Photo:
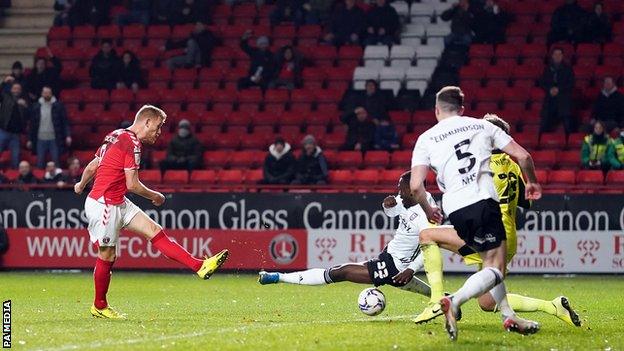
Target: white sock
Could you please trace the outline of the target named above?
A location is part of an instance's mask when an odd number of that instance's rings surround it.
[[[496,303],[498,308],[503,316],[504,317],[512,316],[515,313],[509,304],[506,297],[507,293],[506,288],[503,282],[497,285],[489,291]]]
[[[502,282],[502,274],[498,269],[491,267],[487,267],[482,270],[475,273],[469,277],[461,288],[457,292],[453,294],[453,303],[458,307],[470,299],[481,295],[491,289],[496,285]]]
[[[415,276],[414,276],[410,282],[405,285],[400,287],[400,289],[415,293],[416,293],[429,297],[431,294],[431,289],[429,285]]]
[[[281,282],[294,284],[307,285],[319,285],[328,284],[332,282],[330,281],[328,282],[325,277],[325,269],[320,269],[316,268],[303,271],[288,273],[279,273],[279,281]]]

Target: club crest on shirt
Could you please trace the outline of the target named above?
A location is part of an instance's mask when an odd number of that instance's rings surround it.
[[[418,214],[416,213],[412,213],[410,216],[409,220],[412,221],[418,217]]]

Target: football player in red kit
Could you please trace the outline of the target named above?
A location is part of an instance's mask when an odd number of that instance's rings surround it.
[[[151,245],[156,248],[167,257],[184,265],[195,272],[200,278],[207,279],[225,262],[228,256],[228,251],[224,250],[213,256],[202,260],[194,257],[181,246],[169,238],[161,226],[155,222],[125,196],[128,191],[150,200],[156,206],[162,205],[165,200],[164,195],[145,186],[139,179],[139,168],[143,143],[154,144],[161,133],[161,128],[167,117],[164,111],[151,105],[144,105],[136,114],[134,122],[129,128],[115,130],[106,136],[103,144],[97,151],[93,160],[86,166],[81,179],[74,189],[77,194],[81,194],[88,183],[95,177],[93,187],[85,202],[85,212],[88,222],[88,229],[91,242],[96,243],[99,251],[94,270],[95,297],[91,312],[94,317],[117,319],[122,319],[126,317],[109,306],[106,297],[111,278],[111,269],[116,258],[116,248],[121,228],[141,235],[150,241]]]

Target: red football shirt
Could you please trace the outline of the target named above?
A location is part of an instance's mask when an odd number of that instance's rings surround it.
[[[95,155],[99,160],[99,165],[96,172],[94,184],[89,196],[94,199],[101,201],[107,204],[116,205],[123,203],[127,190],[124,170],[138,169],[140,164],[142,146],[140,141],[132,131],[123,129],[119,129],[112,132],[105,137],[104,143],[98,150]]]

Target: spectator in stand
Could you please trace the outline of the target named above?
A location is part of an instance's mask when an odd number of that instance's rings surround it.
[[[495,0],[486,0],[483,6],[477,8],[474,12],[473,30],[474,32],[474,41],[477,43],[495,44],[502,43],[505,39],[505,31],[508,20],[506,15],[499,7]]]
[[[54,94],[58,94],[60,90],[60,76],[62,68],[61,61],[56,57],[54,55],[49,48],[46,48],[48,57],[37,57],[35,60],[35,66],[27,78],[26,86],[26,90],[28,93],[31,100],[36,100],[45,85],[52,88]]]
[[[276,0],[275,7],[269,16],[271,26],[281,25],[284,22],[291,22],[297,26],[305,24],[305,17],[307,12],[304,7],[305,6],[309,7],[310,5],[305,2],[305,0]]]
[[[398,134],[394,125],[388,120],[382,120],[375,126],[374,143],[374,148],[378,150],[383,150],[390,151],[399,149],[400,145],[399,146]]]
[[[586,42],[603,43],[611,41],[612,31],[612,27],[610,18],[604,11],[603,4],[599,2],[594,4],[593,11],[588,17],[585,32]]]
[[[624,130],[621,130],[619,136],[613,139],[607,150],[607,158],[610,168],[614,170],[620,170],[624,169]]]
[[[243,51],[250,57],[251,62],[247,77],[239,78],[238,85],[238,90],[258,86],[264,90],[273,75],[273,64],[274,58],[269,49],[269,39],[265,36],[260,36],[256,41],[256,48],[252,48],[248,43],[248,40],[252,34],[252,30],[247,30],[241,39],[240,46]]]
[[[59,165],[59,155],[65,151],[65,147],[70,147],[72,142],[66,109],[62,103],[55,98],[50,87],[45,86],[42,90],[41,96],[33,106],[30,112],[30,140],[27,144],[27,148],[36,150],[37,158],[37,167],[43,169],[48,152],[53,162]]]
[[[583,30],[587,17],[587,13],[582,7],[578,5],[576,0],[565,0],[565,3],[554,11],[551,22],[551,30],[548,36],[548,42],[553,43],[561,41],[565,41],[575,43],[581,41],[583,38]]]
[[[358,108],[364,108],[375,124],[384,119],[389,119],[388,112],[388,102],[383,93],[379,90],[377,81],[373,80],[367,80],[365,86],[365,91],[363,94],[359,93],[357,95],[349,97],[347,99],[345,110],[349,111]]]
[[[362,38],[366,25],[366,18],[362,9],[356,5],[356,0],[345,0],[344,6],[339,6],[334,12],[330,24],[330,30],[324,38],[326,42],[340,46],[345,44],[358,45],[361,43]]]
[[[139,87],[144,85],[142,74],[139,61],[135,54],[127,49],[122,55],[116,75],[118,77],[118,81],[116,85],[117,89],[121,89],[125,88],[132,89],[135,93],[138,91]]]
[[[612,142],[608,134],[607,135],[603,122],[598,121],[593,124],[593,133],[585,136],[582,146],[581,153],[581,159],[582,167],[586,169],[594,169],[607,171],[609,167],[609,163],[607,159],[607,150]]]
[[[546,66],[540,80],[540,85],[546,94],[541,112],[541,121],[540,132],[551,132],[559,122],[563,122],[564,127],[567,134],[574,132],[576,128],[572,113],[572,93],[574,85],[574,74],[571,66],[564,61],[564,54],[561,48],[552,49],[550,65]]]
[[[277,53],[276,58],[274,74],[273,78],[269,83],[268,87],[271,89],[282,87],[291,90],[301,85],[301,76],[302,66],[300,57],[295,52],[293,46],[285,46]]]
[[[100,50],[91,61],[90,71],[91,81],[91,87],[95,89],[106,89],[110,90],[114,88],[118,81],[117,70],[119,66],[119,59],[115,51],[112,47],[112,43],[110,39],[104,39],[101,43],[101,48]]]
[[[19,83],[23,89],[26,87],[26,78],[23,71],[23,66],[21,62],[19,61],[15,61],[12,66],[11,73],[7,78],[9,77],[13,78],[11,82]],[[9,91],[10,93],[11,84],[3,84],[3,91],[8,93]]]
[[[469,9],[470,5],[468,0],[459,0],[459,2],[454,4],[452,7],[443,12],[440,16],[441,19],[446,22],[451,21],[451,33],[445,39],[445,45],[452,45],[469,46],[472,41],[472,36],[473,14]]]
[[[35,184],[39,182],[39,181],[34,175],[32,172],[31,166],[29,162],[24,160],[19,163],[18,173],[17,184]]]
[[[273,144],[269,148],[269,152],[265,159],[263,169],[263,184],[290,184],[292,180],[296,165],[296,161],[293,155],[290,144],[285,142],[283,138],[277,138]]]
[[[0,152],[2,152],[8,147],[11,151],[11,167],[17,169],[20,157],[20,136],[26,130],[27,114],[27,104],[22,94],[22,87],[20,83],[15,82],[13,76],[9,76],[5,78],[3,85],[9,85],[10,87],[8,94],[4,89],[0,89]]]
[[[368,12],[366,17],[367,35],[365,41],[366,45],[375,45],[379,44],[384,45],[391,45],[397,41],[400,24],[398,13],[396,11],[386,0],[375,0],[375,5]]]
[[[60,187],[65,184],[65,180],[64,175],[62,169],[58,168],[54,161],[49,161],[46,165],[43,179],[41,181],[48,184],[55,184]]]
[[[66,173],[64,176],[64,182],[71,184],[75,184],[79,182],[82,174],[81,169],[80,160],[75,157],[70,157],[67,162],[68,162],[68,168]]]
[[[599,95],[594,104],[593,109],[592,118],[595,120],[603,121],[606,128],[609,132],[616,128],[624,126],[622,122],[624,118],[624,94],[618,91],[618,88],[615,84],[614,78],[609,76],[604,78],[603,82],[603,86]]]
[[[375,134],[375,123],[370,119],[366,109],[359,107],[351,113],[344,114],[341,118],[341,121],[348,126],[346,141],[342,148],[344,150],[353,150],[365,152],[373,147],[373,145]]]
[[[297,161],[295,177],[291,184],[313,184],[327,184],[328,168],[326,159],[321,149],[317,144],[315,138],[311,135],[307,135],[302,139],[303,152]]]
[[[174,0],[154,0],[153,3],[151,16],[150,21],[151,24],[169,24],[170,20],[169,19],[173,11]]]
[[[193,135],[191,125],[189,121],[183,118],[178,124],[177,134],[172,139],[167,149],[167,155],[165,159],[160,162],[160,168],[163,172],[169,169],[184,169],[190,171],[201,167],[203,151],[202,143]]]
[[[124,13],[118,15],[116,19],[116,23],[121,26],[137,23],[145,25],[148,25],[150,21],[150,15],[152,7],[152,1],[148,0],[128,0],[127,3],[128,12]]]
[[[309,16],[311,19],[311,24],[318,24],[327,23],[329,19],[332,6],[333,2],[332,0],[309,0],[310,9],[309,10]]]
[[[89,24],[96,26],[107,24],[109,21],[109,16],[111,5],[111,1],[91,0],[74,0],[69,12],[69,22],[70,26]]]
[[[70,25],[69,18],[69,13],[74,1],[72,0],[55,0],[53,8],[56,12],[53,24],[56,26],[66,26]]]
[[[195,27],[189,38],[182,41],[169,43],[167,48],[170,49],[185,47],[185,55],[170,58],[167,63],[168,67],[172,69],[183,67],[194,67],[209,66],[210,64],[211,54],[218,41],[211,31],[207,29],[204,23],[200,22],[196,22]]]
[[[201,22],[204,23],[209,23],[209,11],[207,1],[203,0],[174,0],[172,8],[173,12],[170,18],[169,17],[170,24],[185,24]]]

